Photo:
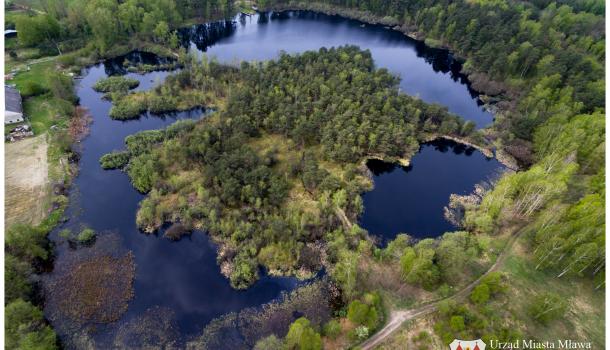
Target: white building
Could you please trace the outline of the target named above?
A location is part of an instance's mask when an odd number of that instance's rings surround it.
[[[24,120],[21,95],[20,95],[19,91],[12,87],[5,85],[5,124],[11,124],[25,121]]]

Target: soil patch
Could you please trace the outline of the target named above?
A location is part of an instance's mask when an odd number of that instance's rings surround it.
[[[48,160],[47,156],[48,146],[45,134],[39,136],[25,139],[12,143],[5,143],[5,227],[9,227],[14,224],[21,223],[35,225],[39,224],[46,215],[45,209],[49,201],[50,195],[48,172]]]

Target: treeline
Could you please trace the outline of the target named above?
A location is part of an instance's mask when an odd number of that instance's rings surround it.
[[[174,30],[188,20],[194,18],[199,20],[230,17],[235,11],[232,0],[209,0],[201,1],[179,0],[130,0],[126,1],[108,0],[42,0],[40,1],[16,1],[16,3],[43,10],[42,14],[25,15],[17,17],[15,23],[20,43],[25,46],[43,46],[55,48],[59,54],[85,47],[92,43],[102,53],[111,49],[115,45],[133,38],[137,40],[148,40],[174,48],[178,46],[178,38]]]
[[[48,226],[44,224],[38,227],[33,227],[26,225],[16,225],[6,230],[5,243],[5,298],[4,302],[5,310],[5,349],[58,349],[57,336],[49,324],[45,320],[42,309],[38,306],[39,295],[35,280],[35,273],[40,272],[41,267],[51,259],[50,247],[47,235],[49,230]],[[54,215],[56,220],[60,216]]]
[[[369,52],[352,46],[335,49],[323,49],[294,56],[283,54],[278,60],[259,64],[243,63],[239,71],[239,80],[227,85],[226,106],[214,116],[197,124],[178,124],[164,131],[147,131],[129,137],[126,141],[129,160],[126,169],[135,187],[150,194],[141,204],[137,217],[138,226],[149,231],[156,230],[168,221],[179,221],[187,227],[203,227],[224,244],[218,260],[236,288],[245,288],[257,278],[259,263],[278,274],[294,274],[297,270],[315,272],[320,268],[320,248],[310,244],[330,234],[346,234],[335,230],[346,224],[343,219],[355,220],[362,210],[361,192],[371,184],[357,168],[364,158],[375,156],[392,159],[409,156],[418,149],[419,142],[429,133],[475,135],[473,126],[450,114],[445,109],[399,93],[396,79],[384,69],[375,69]],[[222,79],[223,74],[213,77],[219,68],[204,62],[185,69],[159,89],[206,90],[202,83]],[[125,152],[101,159],[105,167],[125,166]],[[365,234],[355,226],[347,232],[356,244]],[[235,79],[235,71],[229,70],[224,73]]]
[[[604,215],[605,173],[604,163],[605,153],[604,130],[605,116],[601,112],[588,115],[580,115],[573,117],[565,124],[560,120],[566,116],[557,115],[536,132],[537,155],[542,159],[528,170],[502,178],[491,192],[486,195],[480,207],[471,209],[466,216],[466,224],[475,230],[492,233],[508,223],[520,220],[533,223],[529,228],[533,249],[535,269],[553,269],[559,278],[567,275],[586,276],[595,279],[596,288],[601,288],[605,282],[605,219]]]

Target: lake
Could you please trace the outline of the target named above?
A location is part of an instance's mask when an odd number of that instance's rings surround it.
[[[292,53],[318,49],[323,46],[357,45],[361,48],[370,50],[376,65],[387,69],[401,78],[400,89],[409,95],[418,96],[428,103],[437,103],[448,108],[452,112],[476,123],[477,127],[483,127],[492,123],[494,115],[484,110],[476,92],[471,89],[465,76],[459,73],[462,65],[447,51],[428,47],[422,42],[414,40],[397,31],[386,28],[380,25],[370,25],[354,20],[307,11],[289,11],[280,13],[264,13],[251,16],[240,15],[234,21],[213,23],[182,29],[179,33],[183,45],[200,54],[204,53],[223,62],[237,62],[241,60],[266,60],[276,57],[281,51]]]
[[[112,104],[91,88],[96,81],[109,75],[125,74],[141,81],[138,90],[151,89],[172,72],[155,72],[144,74],[127,73],[122,65],[124,56],[86,69],[76,87],[81,105],[89,109],[93,119],[89,134],[79,145],[81,152],[80,171],[70,190],[70,204],[66,211],[68,222],[55,229],[50,238],[56,243],[55,265],[64,263],[72,251],[58,235],[60,229],[69,228],[78,232],[84,225],[99,232],[110,231],[119,234],[125,249],[132,251],[136,265],[134,289],[135,295],[123,317],[112,325],[98,328],[93,332],[95,339],[107,344],[118,330],[130,321],[157,307],[171,310],[181,340],[200,332],[209,321],[226,313],[264,304],[302,283],[292,278],[273,278],[264,276],[248,290],[238,291],[231,288],[227,279],[222,276],[216,263],[216,247],[203,232],[197,232],[177,242],[170,241],[159,235],[145,235],[137,229],[135,218],[139,202],[145,197],[133,188],[127,175],[117,170],[103,171],[98,160],[103,154],[124,148],[124,138],[139,131],[162,128],[180,119],[205,117],[206,111],[202,109],[158,116],[147,114],[136,120],[120,121],[110,119],[107,115]],[[451,111],[475,122],[481,127],[491,123],[493,116],[483,110],[476,96],[459,72],[459,65],[447,51],[432,49],[395,31],[346,19],[307,12],[287,12],[280,14],[266,14],[236,17],[235,21],[196,26],[181,30],[181,39],[184,45],[200,54],[206,53],[224,62],[255,59],[262,60],[276,57],[280,51],[295,52],[353,43],[371,51],[378,67],[385,67],[402,77],[401,89],[405,92],[445,106]],[[375,173],[375,190],[364,194],[365,212],[360,222],[363,226],[387,239],[402,231],[423,236],[434,236],[451,229],[442,217],[442,206],[446,205],[450,194],[471,191],[474,184],[487,178],[500,165],[495,161],[488,160],[478,152],[457,146],[439,147],[425,144],[407,169],[372,162],[368,164]],[[134,53],[127,56],[132,60],[149,63],[156,59],[146,54]],[[63,339],[73,336],[70,332],[58,329]]]

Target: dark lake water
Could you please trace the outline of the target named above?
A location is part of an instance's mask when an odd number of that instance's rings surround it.
[[[276,57],[282,51],[293,53],[349,44],[370,50],[376,65],[387,69],[401,77],[401,89],[408,94],[422,98],[425,102],[436,103],[445,106],[452,112],[476,123],[480,128],[493,122],[493,115],[484,110],[476,92],[470,89],[466,78],[460,72],[461,66],[447,50],[433,49],[396,31],[377,25],[370,25],[354,20],[307,11],[290,11],[279,13],[267,13],[250,16],[241,15],[234,22],[220,22],[196,26],[181,30],[183,45],[224,62],[236,62],[240,60],[264,60]]]
[[[383,242],[393,239],[398,233],[406,233],[417,238],[435,237],[456,228],[444,219],[443,208],[448,204],[450,193],[467,194],[473,191],[475,184],[495,177],[502,168],[501,164],[496,160],[487,158],[481,153],[472,148],[463,146],[450,141],[435,141],[421,146],[420,150],[411,160],[410,166],[405,167],[376,160],[369,160],[367,164],[373,175],[375,186],[374,190],[364,194],[363,198],[365,210],[360,219],[360,224],[370,233],[381,237]]]
[[[172,242],[160,236],[144,234],[138,231],[135,220],[138,204],[144,197],[132,187],[127,175],[120,171],[103,171],[99,164],[99,158],[106,153],[124,148],[124,138],[139,131],[164,127],[180,119],[205,117],[204,109],[160,116],[146,115],[137,120],[123,121],[111,120],[107,115],[112,104],[91,88],[96,81],[110,74],[126,74],[141,81],[138,91],[150,89],[163,80],[171,72],[154,72],[142,75],[127,73],[122,65],[123,57],[88,68],[83,73],[83,79],[78,82],[77,91],[81,105],[89,109],[93,119],[89,136],[81,142],[80,172],[70,191],[70,203],[66,215],[70,220],[53,232],[52,239],[58,242],[55,264],[62,264],[70,249],[57,237],[60,229],[71,228],[77,231],[84,225],[99,231],[113,231],[119,234],[126,249],[133,251],[136,264],[135,295],[126,313],[113,330],[155,306],[172,309],[180,335],[190,336],[199,332],[213,318],[251,306],[257,306],[275,299],[284,291],[294,289],[299,283],[296,279],[264,277],[246,291],[234,291],[220,272],[216,262],[216,248],[204,233],[196,232],[178,242]],[[458,72],[459,66],[446,51],[431,49],[398,33],[379,26],[361,26],[360,22],[306,12],[291,12],[280,15],[239,16],[235,21],[200,26],[182,31],[183,42],[193,49],[216,56],[223,61],[273,58],[282,50],[294,52],[346,44],[355,44],[371,50],[377,65],[388,68],[402,77],[403,91],[446,106],[452,111],[482,126],[492,122],[492,116],[481,109],[475,95]],[[366,209],[360,223],[373,233],[389,238],[400,231],[422,236],[434,236],[452,228],[442,219],[442,207],[446,205],[450,193],[463,193],[471,191],[474,184],[487,178],[499,165],[494,161],[487,160],[479,152],[448,146],[425,145],[413,159],[412,166],[406,169],[371,162],[370,166],[375,173],[375,190],[364,195]],[[130,59],[152,64],[155,58],[145,54],[132,54]],[[108,331],[99,331],[97,336],[113,337],[111,326]]]

